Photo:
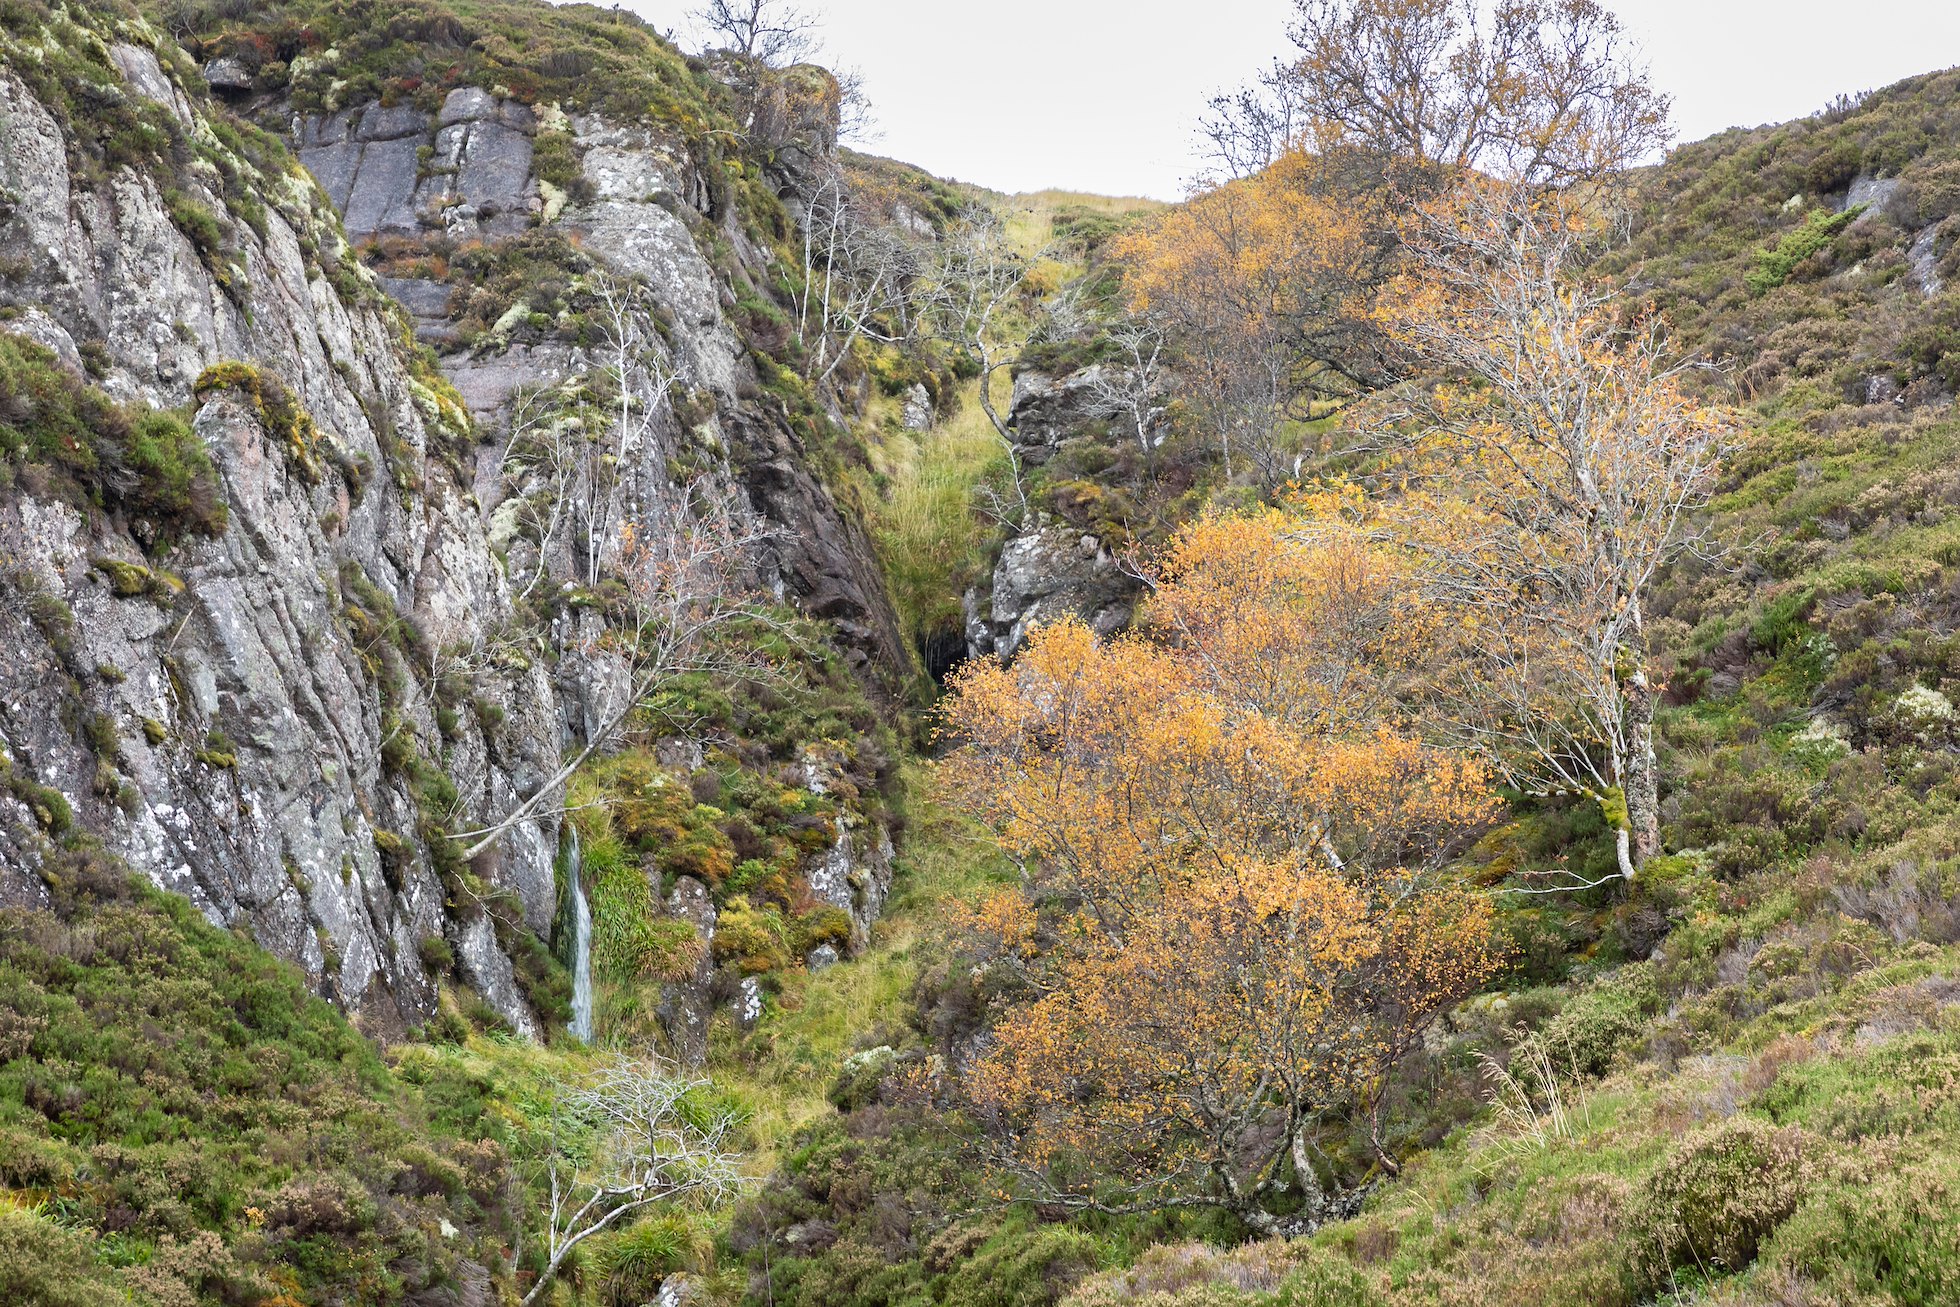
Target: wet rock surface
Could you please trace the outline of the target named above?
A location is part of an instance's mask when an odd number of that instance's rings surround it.
[[[909,656],[861,524],[841,510],[779,406],[760,387],[747,345],[725,314],[733,294],[703,248],[708,240],[723,239],[766,280],[765,257],[719,215],[710,216],[707,181],[696,174],[684,144],[652,128],[583,115],[558,121],[573,139],[590,199],[561,207],[552,224],[611,271],[643,281],[672,324],[671,341],[685,384],[714,398],[706,443],[731,451],[751,507],[780,530],[770,544],[763,584],[838,627],[854,666],[871,679],[894,684]],[[441,209],[445,234],[496,240],[545,222],[529,143],[540,122],[537,112],[476,87],[454,90],[433,118],[406,107],[352,109],[295,122],[300,158],[346,215],[349,237],[431,233],[436,225],[425,216]],[[464,351],[450,313],[456,288],[416,278],[385,283],[412,315],[418,339],[443,351],[441,366],[493,438],[508,426],[508,404],[521,388],[556,385],[590,370],[596,360],[583,348],[556,342],[492,341]],[[386,151],[371,169],[369,151],[390,143],[433,151],[435,174],[412,186]],[[645,452],[637,476],[664,483],[667,463],[684,433],[676,430]],[[834,130],[798,121],[777,128],[813,133],[811,149],[834,149]],[[479,474],[477,490],[486,503],[502,497]]]
[[[527,107],[502,102],[476,87],[453,91],[433,118],[409,105],[376,105],[299,118],[293,130],[301,163],[315,176],[341,215],[348,235],[355,240],[384,236],[412,237],[439,229],[458,236],[510,236],[527,229],[540,205],[540,192],[531,174],[535,117]]]
[[[1039,371],[1026,371],[1016,375],[1007,422],[1024,463],[1036,467],[1046,462],[1063,442],[1078,437],[1100,420],[1098,389],[1107,378],[1105,365],[1098,364],[1059,376]]]

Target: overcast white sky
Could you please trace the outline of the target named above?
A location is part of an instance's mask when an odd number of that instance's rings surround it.
[[[803,7],[824,17],[822,37],[833,64],[862,68],[883,135],[862,148],[915,163],[937,174],[1012,192],[1047,187],[1176,198],[1198,165],[1193,129],[1211,93],[1236,85],[1285,49],[1290,0],[802,0]],[[1839,94],[1880,87],[1916,73],[1960,64],[1960,0],[1607,0],[1647,51],[1658,86],[1673,95],[1679,139],[1696,140],[1729,126],[1780,121],[1812,112]],[[659,27],[685,29],[690,0],[626,0]]]

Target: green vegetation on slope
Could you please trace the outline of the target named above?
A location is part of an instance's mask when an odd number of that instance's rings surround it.
[[[557,102],[626,119],[653,116],[692,135],[706,127],[719,86],[642,20],[626,11],[581,4],[556,8],[523,0],[372,0],[357,7],[332,0],[279,0],[244,8],[224,0],[192,0],[171,7],[171,30],[200,59],[236,59],[261,90],[286,92],[301,111],[327,111],[377,100],[436,109],[449,89],[465,86],[496,87],[499,94],[529,103]]]
[[[496,1128],[476,1119],[437,1124],[423,1095],[404,1084],[339,1012],[308,992],[299,971],[201,919],[186,900],[135,886],[122,866],[85,851],[50,856],[51,910],[0,912],[0,1216],[14,1252],[0,1259],[18,1284],[66,1282],[79,1302],[85,1283],[119,1287],[148,1302],[403,1301],[480,1276],[528,1220],[507,1181],[509,1158]]]
[[[51,493],[81,507],[113,510],[141,523],[149,542],[165,543],[182,534],[222,535],[227,523],[227,511],[208,452],[182,414],[121,405],[65,368],[50,350],[22,336],[0,331],[0,449],[9,483],[20,478],[38,493]]]
[[[869,368],[882,393],[868,408],[859,426],[866,448],[865,484],[859,489],[868,524],[907,634],[932,672],[942,673],[965,652],[963,595],[984,582],[1007,529],[1002,519],[1014,502],[1008,456],[979,402],[979,380],[954,365],[956,381],[921,365],[913,352],[872,350]],[[1090,273],[1095,252],[1108,237],[1139,216],[1162,207],[1154,202],[1054,191],[1009,197],[965,187],[964,202],[986,206],[1001,216],[1012,248],[1029,264],[1019,300],[1000,319],[997,336],[1003,351],[1018,352],[1023,367],[1052,366],[1071,350],[1070,367],[1094,361],[1078,343],[1043,339],[1045,308],[1056,294]],[[916,381],[929,386],[938,418],[930,429],[914,433],[901,429],[897,397]],[[994,408],[1005,416],[1011,405],[1014,378],[1005,370],[992,377]],[[1057,511],[1073,522],[1080,499],[1064,490],[1056,492]],[[873,182],[889,189],[887,174],[904,170],[879,159],[855,163],[880,165]],[[1045,469],[1033,473],[1037,487],[1058,477]],[[1118,536],[1106,513],[1101,524]]]
[[[1942,1302],[1960,1276],[1960,1124],[1951,1093],[1960,1063],[1960,725],[1960,425],[1949,404],[1960,377],[1960,78],[1926,77],[1812,121],[1687,146],[1648,181],[1633,242],[1608,258],[1673,315],[1685,345],[1735,361],[1754,427],[1716,508],[1729,556],[1677,569],[1652,605],[1658,651],[1672,661],[1664,728],[1668,848],[1633,888],[1508,903],[1514,970],[1413,1060],[1388,1141],[1402,1174],[1377,1171],[1366,1210],[1306,1240],[1219,1252],[1179,1242],[1245,1236],[1213,1221],[1078,1215],[1001,1201],[974,1131],[939,1090],[1002,998],[940,943],[949,904],[1010,875],[912,778],[898,895],[863,958],[812,974],[796,964],[837,922],[798,895],[784,869],[831,837],[839,806],[799,784],[811,722],[867,802],[893,800],[891,748],[866,701],[817,676],[814,707],[690,686],[671,706],[735,741],[685,777],[632,750],[587,777],[586,854],[613,1030],[641,1034],[656,982],[696,961],[652,901],[680,873],[702,878],[727,912],[716,958],[728,975],[769,975],[763,1020],[745,1032],[723,1010],[710,1032],[716,1080],[747,1109],[759,1169],[779,1170],[741,1212],[663,1215],[596,1244],[560,1290],[561,1301],[640,1302],[682,1270],[713,1300],[863,1304],[1170,1304]],[[586,1054],[469,1035],[451,1000],[439,1026],[460,1040],[374,1053],[288,969],[79,853],[57,865],[54,911],[0,916],[0,1297],[95,1304],[135,1289],[161,1301],[433,1301],[507,1268],[537,1203],[523,1166],[550,1132],[552,1087],[586,1066]],[[499,84],[519,97],[706,122],[718,91],[633,20],[496,0],[371,5],[365,27],[327,0],[265,6],[264,30],[198,7],[203,55],[230,54],[310,107],[374,98],[431,104],[452,85]],[[973,502],[1000,458],[970,386],[930,433],[898,432],[888,397],[936,371],[879,355],[862,498],[914,639],[948,630],[993,533]],[[196,517],[200,452],[168,415],[118,415],[23,344],[0,353],[0,375],[32,412],[3,430],[19,474],[69,477],[80,502]],[[1141,508],[1171,519],[1203,495],[1202,455],[1160,463],[1147,503],[1121,440],[1067,450],[1040,474],[1045,508],[1109,537],[1131,532]],[[1590,879],[1610,868],[1610,837],[1590,808],[1531,803],[1474,854],[1490,881],[1562,864]],[[484,283],[470,317],[486,331],[524,300],[556,331],[577,252],[530,242],[503,259],[461,251],[459,279]],[[1081,274],[1130,204],[1048,195],[1011,200],[1015,235],[1030,254],[1061,238],[1083,251],[1035,267],[1035,299]],[[798,349],[769,293],[743,283],[737,316],[765,354],[764,385],[825,457],[856,457],[794,372]],[[170,155],[168,128],[104,111],[80,136],[95,168]],[[187,195],[171,211],[215,273],[237,229]],[[86,115],[89,66],[56,68],[63,103]],[[1044,363],[1090,362],[1096,341],[1045,341]],[[10,0],[0,24],[18,36],[52,11]],[[1899,183],[1859,209],[1847,192],[1861,175]],[[98,485],[82,456],[138,469]],[[938,226],[948,195],[925,186],[920,210]]]
[[[969,820],[934,797],[935,779],[929,765],[913,762],[905,768],[903,829],[891,898],[873,931],[870,947],[856,959],[816,972],[788,972],[755,1029],[744,1034],[725,1016],[716,1018],[710,1064],[717,1082],[750,1106],[752,1130],[765,1158],[773,1160],[798,1128],[830,1116],[840,1093],[850,1093],[851,1076],[839,1074],[851,1058],[873,1049],[910,1047],[907,1026],[917,1007],[914,997],[921,972],[949,912],[1013,876],[990,840]],[[884,1067],[883,1054],[859,1062]]]

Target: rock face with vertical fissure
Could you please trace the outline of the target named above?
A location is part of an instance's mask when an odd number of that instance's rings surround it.
[[[89,346],[101,388],[123,402],[196,411],[194,425],[222,483],[229,527],[217,539],[190,538],[162,560],[145,551],[151,525],[73,506],[24,484],[0,501],[0,544],[11,601],[0,615],[0,740],[15,772],[61,792],[83,827],[150,877],[303,967],[321,992],[385,1030],[418,1024],[433,1011],[437,980],[419,960],[422,940],[448,935],[468,981],[520,1032],[537,1026],[488,912],[520,932],[549,930],[556,818],[526,822],[478,872],[498,897],[488,906],[455,903],[429,852],[433,818],[461,825],[510,806],[547,776],[560,752],[560,723],[543,665],[501,668],[476,689],[497,714],[447,713],[426,676],[426,649],[473,642],[509,613],[509,597],[433,395],[402,354],[399,318],[377,291],[342,298],[306,251],[336,238],[333,215],[314,211],[297,179],[267,178],[264,228],[228,223],[225,279],[177,225],[160,184],[128,168],[95,185],[69,175],[59,124],[19,80],[0,72],[0,182],[17,200],[0,252],[23,269],[9,293],[30,308],[9,325],[72,362]],[[300,458],[244,389],[224,386],[193,396],[201,373],[235,359],[286,386],[318,425],[317,448]],[[189,114],[191,101],[146,50],[118,49],[129,92]],[[34,822],[14,820],[0,858],[11,897],[34,897]],[[435,813],[401,764],[417,757],[455,786],[455,811]],[[404,616],[424,643],[396,647],[364,634],[378,604]],[[196,171],[173,181],[179,200],[223,214],[223,200]],[[134,594],[117,577],[152,577]]]

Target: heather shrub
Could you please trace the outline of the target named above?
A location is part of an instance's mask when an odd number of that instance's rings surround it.
[[[1734,1272],[1752,1263],[1761,1243],[1797,1210],[1807,1176],[1807,1135],[1794,1127],[1779,1128],[1753,1117],[1735,1116],[1701,1129],[1684,1140],[1650,1176],[1632,1214],[1633,1239],[1629,1252],[1636,1281],[1651,1288],[1666,1283],[1674,1267],[1702,1267]]]
[[[1270,1291],[1278,1287],[1306,1254],[1306,1245],[1274,1240],[1248,1244],[1235,1249],[1219,1250],[1200,1243],[1158,1245],[1146,1250],[1133,1265],[1106,1273],[1083,1285],[1068,1299],[1068,1307],[1094,1307],[1152,1299],[1183,1303],[1185,1292],[1218,1286],[1236,1291]]]
[[[1365,1276],[1340,1254],[1302,1242],[1270,1240],[1222,1251],[1199,1244],[1164,1245],[1148,1249],[1133,1266],[1101,1275],[1083,1284],[1065,1300],[1065,1307],[1253,1307],[1370,1307],[1382,1301]]]
[[[1877,1174],[1833,1186],[1805,1202],[1776,1235],[1772,1249],[1765,1249],[1765,1259],[1847,1295],[1873,1295],[1909,1307],[1951,1302],[1954,1286],[1960,1285],[1960,1163],[1949,1154],[1904,1167],[1880,1166]]]
[[[106,1273],[84,1270],[93,1259],[88,1239],[33,1212],[0,1202],[0,1301],[51,1307],[121,1307],[128,1299],[106,1281]]]
[[[1590,1077],[1606,1074],[1622,1050],[1634,1042],[1661,1004],[1654,968],[1645,962],[1625,966],[1589,986],[1522,1043],[1512,1058],[1511,1075],[1531,1082],[1538,1049],[1543,1051],[1553,1069],[1562,1074]]]
[[[951,1274],[944,1302],[946,1307],[1029,1307],[1060,1302],[1069,1289],[1097,1268],[1103,1257],[1096,1241],[1085,1232],[1065,1227],[1050,1227],[1032,1231],[1009,1231],[989,1241]]]
[[[1381,1294],[1360,1271],[1334,1254],[1318,1249],[1310,1249],[1301,1255],[1299,1265],[1282,1283],[1272,1299],[1275,1307],[1373,1307],[1385,1301]]]
[[[1134,1293],[1109,1284],[1098,1284],[1067,1298],[1067,1307],[1254,1307],[1267,1301],[1220,1282],[1201,1282],[1175,1290],[1156,1290]]]

